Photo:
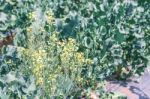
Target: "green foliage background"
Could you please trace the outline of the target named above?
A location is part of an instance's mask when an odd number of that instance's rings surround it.
[[[0,93],[1,98],[7,97],[20,98],[46,97],[49,98],[56,97],[65,98],[69,96],[73,98],[81,96],[81,92],[93,90],[98,90],[101,97],[110,96],[102,90],[103,82],[106,78],[115,75],[119,79],[125,79],[135,74],[141,75],[146,67],[148,66],[148,56],[150,53],[150,4],[149,0],[139,0],[135,1],[121,0],[36,0],[0,0],[0,39],[2,39],[11,32],[15,34],[15,37],[13,43],[14,46],[5,46],[1,49],[2,57],[0,61],[0,87],[1,85]],[[39,50],[43,50],[50,55],[47,55],[44,63],[48,68],[43,71],[45,78],[52,74],[55,78],[54,71],[58,71],[56,78],[58,83],[58,85],[55,92],[48,92],[49,88],[44,88],[46,87],[57,86],[54,84],[46,84],[46,80],[42,86],[36,84],[38,76],[31,71],[38,67],[38,65],[33,66],[32,56],[30,55]],[[75,54],[82,53],[83,55],[84,62],[78,63],[77,60],[72,60],[69,55],[69,60],[65,60],[61,61],[60,55],[62,55],[65,47],[69,49],[73,49],[77,47],[77,49],[69,52]],[[62,47],[58,46],[58,42],[68,44],[70,38],[75,41],[74,46]],[[68,76],[76,74],[84,81],[80,81],[76,77],[72,78]],[[65,69],[58,69],[62,64],[66,66]],[[75,72],[76,64],[78,65],[79,71]],[[70,75],[68,67],[74,72]],[[25,52],[19,51],[22,49],[27,51]],[[97,84],[102,86],[98,87],[97,88]],[[48,60],[49,57],[52,60]]]

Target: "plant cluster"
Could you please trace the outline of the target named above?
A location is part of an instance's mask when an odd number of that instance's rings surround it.
[[[150,9],[149,10],[150,5],[149,0],[139,0],[135,1],[127,0],[36,0],[0,0],[0,40],[3,40],[10,35],[13,35],[13,46],[4,46],[1,48],[0,67],[0,98],[4,99],[5,98],[26,98],[24,99],[33,98],[71,98],[88,97],[94,89],[100,98],[104,98],[112,99],[115,95],[112,93],[108,93],[102,89],[105,85],[103,84],[107,77],[111,77],[115,75],[116,79],[126,79],[131,76],[137,74],[141,76],[147,66],[148,66],[148,57],[150,53],[150,15],[149,17]]]

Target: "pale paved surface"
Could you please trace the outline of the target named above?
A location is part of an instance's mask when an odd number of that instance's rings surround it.
[[[131,81],[125,81],[127,82],[119,81],[113,81],[115,80],[111,81],[108,81],[107,88],[106,86],[107,91],[116,92],[122,93],[123,94],[129,97],[127,98],[130,99],[150,99],[150,68],[149,70],[147,69],[144,74],[145,75],[141,76],[139,82],[134,81],[138,78],[132,78]]]

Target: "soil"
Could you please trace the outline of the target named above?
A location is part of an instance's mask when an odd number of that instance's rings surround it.
[[[126,81],[122,81],[114,80],[114,79],[112,80],[108,80],[106,86],[107,84],[106,89],[109,92],[115,92],[120,93],[128,97],[126,98],[129,99],[150,99],[150,67],[147,69],[146,69],[144,74],[140,77],[133,77]]]

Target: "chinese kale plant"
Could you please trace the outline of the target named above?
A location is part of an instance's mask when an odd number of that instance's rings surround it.
[[[149,0],[36,0],[0,0],[0,40],[12,34],[14,34],[13,46],[4,46],[1,48],[0,67],[0,98],[26,98],[24,99],[33,98],[75,98],[88,95],[83,94],[84,92],[88,93],[92,90],[98,91],[99,97],[111,99],[112,95],[107,93],[102,89],[104,80],[108,77],[115,75],[119,79],[125,79],[135,74],[141,75],[146,67],[148,66],[148,57],[150,53],[150,14],[150,4]]]

